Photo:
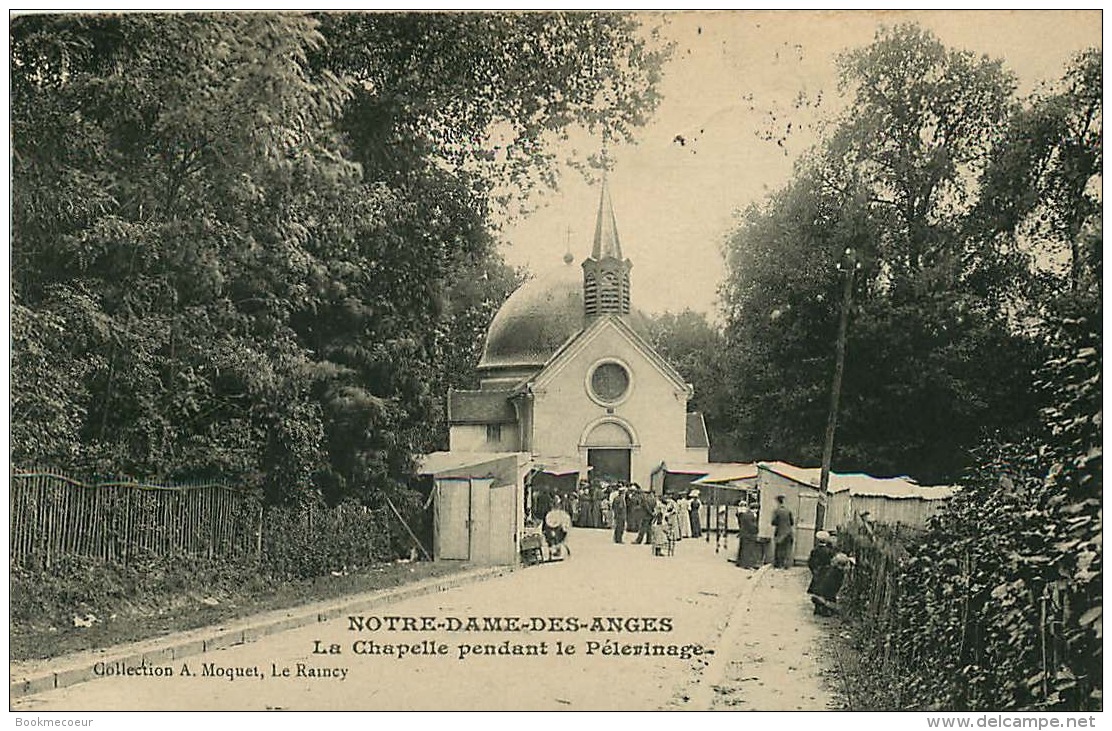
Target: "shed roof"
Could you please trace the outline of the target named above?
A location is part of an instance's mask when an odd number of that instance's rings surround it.
[[[710,468],[707,474],[692,484],[716,484],[756,478],[758,473],[756,463],[707,463],[706,467]]]
[[[681,474],[704,475],[709,474],[709,463],[703,462],[680,462],[662,462],[654,472],[662,470],[671,474]]]
[[[494,463],[513,458],[519,465],[530,459],[528,453],[510,452],[482,452],[442,451],[424,455],[418,458],[418,474],[428,475],[464,477],[478,477],[487,475],[493,468]]]
[[[915,498],[929,500],[950,498],[958,489],[950,486],[920,486],[910,477],[877,478],[863,473],[830,473],[829,492],[833,494],[847,492],[852,496],[870,497],[905,498]],[[804,485],[818,489],[821,479],[821,469],[800,467],[783,462],[759,462],[758,466]]]
[[[517,421],[517,415],[510,399],[511,393],[507,391],[457,391],[453,390],[449,392],[448,407],[448,420],[450,424],[490,424],[513,423]]]
[[[556,476],[561,476],[574,473],[578,473],[584,469],[579,460],[566,457],[551,457],[539,456],[533,458],[535,468],[541,472]],[[593,467],[587,466],[586,469],[589,470]]]

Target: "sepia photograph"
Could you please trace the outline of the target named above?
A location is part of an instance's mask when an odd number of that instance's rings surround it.
[[[92,725],[97,713],[123,711],[760,711],[758,727],[800,712],[852,712],[793,720],[891,725],[890,712],[910,712],[920,727],[1094,727],[1103,708],[1102,383],[1103,49],[1101,10],[346,11],[11,12],[9,16],[9,713],[14,726]]]

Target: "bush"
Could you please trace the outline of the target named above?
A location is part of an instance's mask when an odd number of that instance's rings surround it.
[[[390,523],[396,520],[393,516],[355,503],[346,502],[330,509],[319,503],[300,507],[270,507],[265,511],[261,562],[262,570],[271,575],[282,578],[304,578],[327,575],[332,572],[351,572],[394,557]]]
[[[994,445],[984,450],[961,490],[921,537],[894,536],[878,530],[850,531],[845,545],[858,555],[858,566],[846,587],[846,605],[857,622],[871,666],[882,670],[892,708],[967,710],[1018,709],[1094,711],[1102,708],[1102,673],[1101,360],[1098,348],[1074,345],[1047,363],[1042,377],[1055,405],[1044,413],[1045,432],[1026,442]]]

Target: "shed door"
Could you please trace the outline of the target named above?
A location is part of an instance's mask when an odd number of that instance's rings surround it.
[[[492,478],[473,478],[471,482],[469,535],[470,545],[470,560],[482,564],[490,564],[490,546],[491,492]]]
[[[490,489],[489,555],[490,564],[500,565],[516,563],[518,554],[516,517],[517,511],[516,489],[514,485],[504,485]]]
[[[445,479],[437,481],[438,498],[437,503],[437,516],[436,536],[438,540],[438,559],[470,560],[471,490],[470,481],[465,479]]]
[[[817,523],[817,512],[819,493],[811,490],[804,490],[799,492],[799,503],[795,534],[795,552],[794,559],[806,561],[813,547],[814,541],[814,535]]]

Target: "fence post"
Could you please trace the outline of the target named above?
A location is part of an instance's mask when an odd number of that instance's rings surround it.
[[[205,512],[209,517],[210,524],[207,532],[209,537],[208,542],[207,555],[210,560],[214,557],[214,545],[217,539],[216,534],[217,522],[213,520],[215,509],[215,494],[211,488],[205,488]]]
[[[45,566],[48,570],[52,566],[54,535],[54,497],[53,493],[49,488],[49,483],[40,476],[37,478],[42,487],[42,492],[44,496],[44,504],[46,515],[47,528],[45,532],[46,537],[45,544]]]

